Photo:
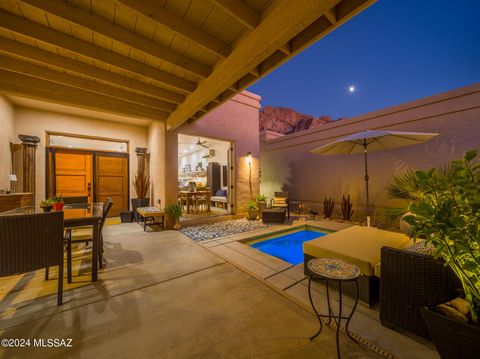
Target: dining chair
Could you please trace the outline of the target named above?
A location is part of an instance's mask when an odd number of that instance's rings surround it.
[[[58,266],[58,276],[57,305],[61,305],[63,297],[64,240],[63,238],[64,230],[64,220],[62,211],[56,212],[19,215],[10,215],[0,216],[0,277],[4,277],[33,271],[51,266]]]
[[[72,279],[72,243],[91,242],[93,239],[93,227],[87,227],[89,228],[82,227],[81,229],[73,228],[67,228],[65,232],[65,238],[67,254],[67,275],[68,283],[71,283]],[[99,241],[99,248],[98,253],[99,267],[103,269],[103,229],[106,219],[111,208],[113,204],[112,198],[108,198],[103,204],[102,213],[102,217],[100,222],[99,231],[100,236]]]

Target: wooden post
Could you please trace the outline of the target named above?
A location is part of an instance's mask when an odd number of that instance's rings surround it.
[[[40,140],[40,138],[36,136],[24,135],[19,135],[19,139],[22,141],[23,151],[23,192],[32,194],[32,205],[36,204],[35,195],[36,166],[36,149]]]
[[[135,151],[137,155],[137,172],[141,172],[145,174],[146,162],[146,160],[147,148],[136,147]]]

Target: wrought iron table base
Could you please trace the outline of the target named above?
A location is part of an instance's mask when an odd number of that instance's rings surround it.
[[[316,334],[309,339],[312,340],[318,336],[321,332],[323,328],[322,317],[328,317],[328,324],[330,324],[332,319],[333,319],[337,327],[336,333],[336,337],[337,355],[340,359],[339,335],[341,320],[346,319],[347,320],[345,328],[346,333],[350,339],[357,343],[359,342],[354,338],[353,338],[348,329],[349,324],[352,317],[356,309],[358,303],[359,293],[359,288],[357,278],[349,280],[342,280],[328,279],[320,277],[316,277],[316,279],[320,279],[326,281],[326,290],[328,309],[328,315],[320,314],[317,310],[313,302],[311,292],[311,282],[314,276],[312,273],[309,277],[308,288],[309,300],[319,322],[320,327]],[[342,307],[343,303],[342,298],[342,283],[347,281],[354,281],[356,286],[355,304],[354,305],[349,316],[342,316]],[[332,308],[330,300],[329,287],[329,281],[334,281],[338,282],[339,300],[339,311],[338,315],[335,315]]]

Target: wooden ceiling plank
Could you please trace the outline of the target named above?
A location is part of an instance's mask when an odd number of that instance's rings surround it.
[[[212,0],[213,2],[245,26],[250,29],[254,29],[259,25],[261,21],[261,16],[252,9],[240,0]]]
[[[194,91],[196,87],[195,83],[159,70],[146,66],[142,64],[86,42],[37,24],[4,11],[0,11],[0,27],[19,34],[66,49],[81,55],[124,69],[128,71],[186,92],[190,92]]]
[[[13,95],[52,102],[97,111],[150,119],[155,120],[163,120],[165,116],[162,112],[153,110],[148,108],[137,107],[130,103],[110,97],[100,95],[70,87],[36,79],[12,73],[13,79],[8,75],[8,71],[0,70],[0,92]]]
[[[186,99],[171,115],[168,120],[168,127],[176,128],[197,111],[209,103],[212,99],[217,97],[234,83],[236,83],[246,75],[249,71],[267,58],[279,48],[325,13],[329,9],[338,3],[338,0],[326,0],[322,1],[310,0],[297,0],[293,2],[289,0],[276,0],[269,8],[262,21],[255,30],[248,33],[233,50],[230,56],[218,64],[211,75],[200,83],[196,91],[189,95]],[[241,91],[244,88],[236,88]]]
[[[27,62],[0,55],[0,67],[6,70],[31,76],[86,90],[108,96],[114,97],[131,102],[169,112],[171,112],[177,107],[170,103],[120,89],[82,78],[68,75],[62,72],[56,71]]]
[[[184,96],[140,81],[128,78],[106,70],[61,56],[38,48],[20,43],[16,41],[0,37],[0,52],[6,53],[52,66],[88,76],[94,79],[98,79],[126,89],[133,90],[151,96],[177,104],[183,102],[185,98]]]
[[[41,0],[19,0],[46,12],[76,24],[97,33],[141,51],[146,54],[159,58],[183,69],[205,78],[209,75],[211,71],[209,67],[187,58],[176,52],[164,46],[155,43],[147,39],[110,22],[98,16],[93,15],[73,5],[60,0],[51,0],[47,1]]]
[[[146,1],[130,0],[119,0],[119,2],[154,20],[158,23],[174,31],[179,35],[189,40],[194,42],[206,50],[218,56],[227,57],[231,51],[230,46],[215,38],[215,37],[191,24],[180,17],[163,8],[157,1],[153,0]]]

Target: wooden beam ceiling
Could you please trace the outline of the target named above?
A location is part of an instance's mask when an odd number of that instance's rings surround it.
[[[0,92],[99,111],[154,120],[166,120],[170,129],[174,129],[186,121],[197,120],[322,37],[376,1],[374,0],[250,0],[208,0],[203,1],[179,0],[172,1],[148,0],[88,0],[11,0],[0,3]]]
[[[31,46],[22,44],[16,41],[0,37],[0,52],[6,53],[39,63],[70,71],[87,76],[93,79],[98,79],[125,89],[134,90],[141,93],[177,104],[183,102],[185,98],[185,95],[178,94],[150,84],[137,81],[133,79],[119,75],[110,71],[105,70],[77,61]]]
[[[154,0],[145,0],[141,1],[135,0],[119,0],[119,2],[156,21],[162,26],[174,31],[186,39],[190,40],[197,45],[214,54],[221,57],[226,57],[230,54],[231,50],[229,45],[219,40],[213,36],[197,27],[189,23],[179,16],[175,15],[161,7],[159,2]]]
[[[120,115],[147,118],[151,120],[164,120],[169,116],[167,112],[157,110],[122,100],[59,84],[54,82],[37,79],[33,79],[29,76],[4,70],[0,70],[0,89],[3,93],[25,97],[40,100],[44,100],[60,104],[72,106]]]
[[[196,87],[195,83],[182,78],[146,65],[103,48],[70,36],[61,32],[52,30],[46,27],[24,19],[4,11],[0,11],[0,28],[25,36],[31,39],[49,44],[72,52],[113,66],[163,84],[175,89],[187,92],[193,92]]]

